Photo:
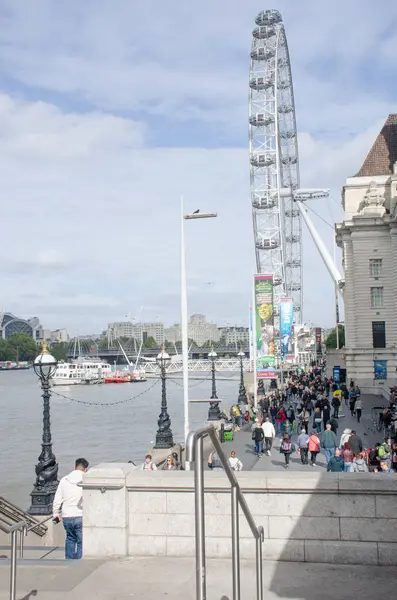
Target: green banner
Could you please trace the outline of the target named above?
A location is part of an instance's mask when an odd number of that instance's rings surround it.
[[[273,378],[276,376],[275,369],[276,365],[275,356],[274,324],[273,291],[273,275],[255,275],[254,280],[255,315],[256,349],[256,366],[258,378]]]

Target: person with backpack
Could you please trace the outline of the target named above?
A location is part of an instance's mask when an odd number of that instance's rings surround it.
[[[295,446],[292,442],[290,437],[288,434],[284,434],[281,442],[280,451],[281,454],[284,454],[285,462],[285,468],[287,469],[289,468],[290,460],[290,456],[295,450]]]
[[[253,430],[252,435],[252,440],[254,441],[255,445],[255,453],[257,457],[262,457],[263,442],[265,438],[264,432],[262,427],[260,423],[258,422],[257,421],[256,425]]]
[[[145,456],[145,460],[141,467],[142,470],[149,470],[154,471],[152,470],[157,470],[157,467],[155,463],[153,462],[152,457],[149,453]]]

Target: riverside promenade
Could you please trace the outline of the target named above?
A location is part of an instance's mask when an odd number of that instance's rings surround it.
[[[223,449],[228,457],[231,451],[235,450],[238,457],[242,462],[244,471],[277,471],[284,470],[284,456],[279,452],[281,436],[276,436],[271,456],[256,457],[254,450],[254,443],[251,438],[252,424],[246,425],[234,435],[234,440],[223,443]],[[338,420],[339,427],[337,433],[338,442],[344,429],[356,430],[363,443],[364,448],[373,447],[375,443],[384,441],[382,432],[374,431],[371,414],[371,409],[376,406],[381,406],[386,403],[384,399],[378,396],[368,395],[363,395],[363,414],[359,424],[356,417],[352,417],[348,406],[343,403],[341,416]],[[290,465],[290,471],[309,471],[318,470],[322,472],[327,468],[324,455],[321,451],[317,458],[317,467],[313,468],[309,465],[302,465],[299,455],[295,453],[291,456]],[[298,435],[294,434],[292,439],[295,443]]]

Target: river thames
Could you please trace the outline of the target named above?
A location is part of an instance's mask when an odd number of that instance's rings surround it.
[[[51,399],[51,418],[53,447],[59,466],[59,477],[73,469],[75,457],[85,457],[93,465],[103,462],[142,462],[144,454],[152,447],[157,429],[157,419],[160,411],[161,387],[159,380],[150,379],[144,383],[114,385],[110,384],[85,386],[55,387],[55,392],[79,401],[94,403],[90,405],[83,404],[53,395]],[[34,468],[41,450],[42,422],[42,402],[40,384],[33,370],[0,372],[0,408],[1,422],[0,449],[0,495],[24,509],[28,508],[35,477]],[[175,442],[183,440],[183,394],[180,379],[167,381],[168,407],[172,422],[172,429]],[[218,379],[217,384],[218,395],[223,401],[221,405],[226,411],[237,400],[239,382]],[[211,394],[211,378],[200,381],[190,380],[189,399],[209,398]],[[209,404],[191,403],[190,408],[191,428],[202,426],[206,419]],[[99,406],[95,403],[113,403],[109,406]]]

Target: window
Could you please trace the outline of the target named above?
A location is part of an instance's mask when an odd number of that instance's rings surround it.
[[[386,346],[385,323],[385,321],[378,321],[376,322],[372,322],[372,330],[373,344],[373,348],[385,348]]]
[[[380,277],[382,274],[382,259],[371,259],[369,260],[370,272],[370,276],[373,277]]]
[[[383,287],[372,287],[370,288],[371,292],[371,308],[379,308],[383,307]]]

